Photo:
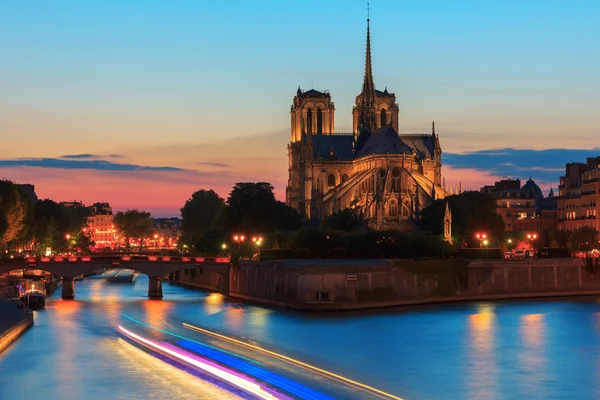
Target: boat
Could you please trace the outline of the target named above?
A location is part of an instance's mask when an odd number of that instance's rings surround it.
[[[46,292],[45,283],[41,281],[26,279],[19,279],[13,278],[9,280],[9,296],[13,298],[18,298],[29,308],[33,310],[37,310],[45,308],[46,298]]]

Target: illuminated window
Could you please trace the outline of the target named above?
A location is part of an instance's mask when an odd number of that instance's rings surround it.
[[[343,174],[341,178],[341,181],[342,183],[347,181],[349,177],[349,175],[347,174]]]
[[[384,108],[382,108],[380,114],[380,122],[381,126],[385,126],[387,124],[386,119],[386,112]]]

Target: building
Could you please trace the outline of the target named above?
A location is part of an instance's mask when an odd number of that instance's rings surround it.
[[[520,179],[505,179],[497,182],[491,186],[484,186],[480,191],[495,198],[496,202],[496,210],[501,216],[505,224],[506,231],[519,231],[540,232],[557,229],[557,202],[551,189],[548,197],[544,197],[543,193],[539,186],[530,178],[522,187]]]
[[[118,239],[118,234],[114,225],[112,209],[108,203],[94,203],[90,208],[91,214],[88,218],[87,223],[90,240],[92,240],[96,247],[116,247]]]
[[[600,213],[600,157],[586,158],[586,163],[567,163],[565,169],[565,175],[560,178],[558,205],[558,225],[560,230],[575,230],[584,227],[590,227],[600,231],[600,220],[598,216]]]
[[[376,90],[373,78],[371,60],[370,21],[367,19],[365,70],[361,93],[355,98],[355,105],[352,111],[353,129],[352,133],[335,133],[335,108],[330,92],[312,89],[304,92],[299,87],[291,107],[291,141],[288,146],[289,166],[289,177],[286,192],[286,202],[304,217],[319,220],[337,211],[350,207],[362,212],[372,229],[411,229],[423,208],[431,204],[434,199],[445,198],[446,192],[442,184],[441,163],[442,150],[433,125],[431,134],[399,134],[399,109],[394,92]]]
[[[155,218],[154,221],[154,226],[156,230],[156,238],[152,238],[155,242],[155,247],[177,247],[178,241],[181,234],[181,218]]]

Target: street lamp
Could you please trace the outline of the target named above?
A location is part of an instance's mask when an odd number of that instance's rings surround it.
[[[262,243],[263,239],[263,238],[259,236],[260,237],[253,237],[252,240],[255,244],[257,247],[257,257],[260,258],[260,247]]]
[[[486,242],[485,244],[487,244],[487,235],[486,233],[476,233],[476,237],[480,242],[480,247],[483,247],[484,242]]]
[[[234,243],[235,241],[239,250],[240,247],[240,245],[245,239],[245,237],[246,236],[237,234],[233,236]]]

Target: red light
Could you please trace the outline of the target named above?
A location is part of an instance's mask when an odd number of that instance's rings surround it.
[[[131,256],[122,256],[121,260],[122,259],[124,261],[129,261],[131,260]]]
[[[83,258],[82,256],[81,261],[86,262],[87,262],[91,261],[91,257],[87,256],[84,257]]]
[[[156,256],[148,256],[148,260],[151,261],[157,261],[158,259],[158,257]]]
[[[57,257],[54,257],[53,261],[57,262],[61,262],[65,259],[64,258],[60,256],[55,256]]]
[[[37,261],[35,257],[28,257],[26,260],[26,262],[31,263],[35,263]]]
[[[77,257],[71,256],[69,258],[68,256],[68,261],[71,262],[75,262],[77,261]]]
[[[204,262],[205,258],[203,257],[195,257],[195,261],[198,262]]]
[[[185,262],[190,262],[191,260],[191,258],[189,257],[182,257],[182,261]]]
[[[171,260],[171,256],[163,256],[162,259],[162,261],[169,261]]]
[[[43,262],[49,262],[50,260],[50,258],[48,257],[42,257],[41,260]]]
[[[483,234],[482,237],[484,239],[486,239],[487,235],[485,234]]]
[[[476,236],[478,239],[482,236],[480,234],[476,234]]]
[[[240,238],[241,241],[244,241],[245,239],[246,238],[242,235]]]

